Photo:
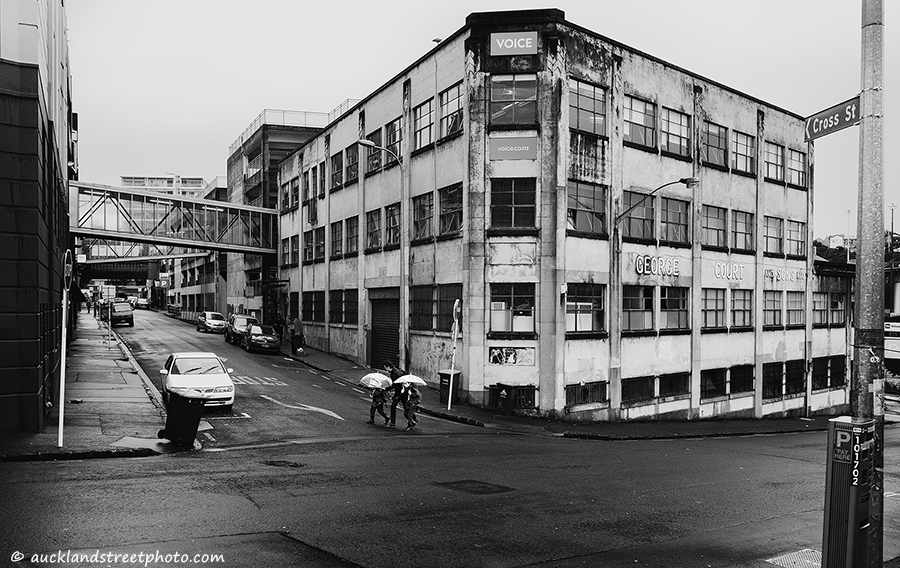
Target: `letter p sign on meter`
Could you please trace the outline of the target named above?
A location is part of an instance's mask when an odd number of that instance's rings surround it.
[[[860,420],[845,416],[829,420],[828,457],[826,468],[825,503],[823,531],[822,568],[848,568],[867,565],[871,502],[871,484],[874,462],[874,420]]]

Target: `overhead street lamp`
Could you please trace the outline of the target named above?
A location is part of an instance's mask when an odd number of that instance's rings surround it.
[[[409,368],[409,348],[408,341],[409,319],[409,287],[407,265],[408,267],[408,215],[404,209],[408,202],[407,189],[404,179],[406,174],[401,157],[391,149],[378,145],[367,139],[359,139],[357,144],[370,149],[384,151],[394,158],[400,168],[400,251],[399,275],[400,279],[399,289],[400,293],[400,349],[398,365],[408,372]]]
[[[680,179],[663,184],[644,196],[637,202],[616,217],[615,222],[616,225],[632,211],[640,205],[647,199],[651,197],[664,187],[676,184],[685,184],[689,189],[700,183],[699,178],[693,177],[680,178]]]

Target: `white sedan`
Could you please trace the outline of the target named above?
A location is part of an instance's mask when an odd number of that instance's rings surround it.
[[[234,404],[235,390],[230,374],[233,370],[224,366],[224,360],[214,353],[208,352],[183,352],[170,354],[160,374],[164,377],[163,399],[168,405],[169,394],[174,393],[187,398],[203,399],[206,406],[218,406],[229,412]]]

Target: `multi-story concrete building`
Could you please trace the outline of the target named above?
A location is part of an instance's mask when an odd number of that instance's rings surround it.
[[[57,404],[60,373],[63,273],[65,251],[72,248],[69,241],[68,180],[78,178],[77,116],[73,111],[65,9],[61,3],[46,0],[4,0],[0,5],[0,179],[0,254],[4,267],[0,283],[0,430],[40,431],[51,406]]]
[[[833,411],[847,405],[849,274],[832,267],[817,271],[810,246],[813,212],[812,151],[804,141],[803,117],[568,22],[560,10],[472,13],[462,28],[332,121],[281,164],[281,278],[290,281],[286,309],[301,318],[307,344],[380,368],[389,359],[432,381],[454,360],[461,373],[460,396],[472,404],[490,404],[508,395],[522,411],[574,420],[767,416]],[[454,346],[454,304],[460,302],[458,342]]]

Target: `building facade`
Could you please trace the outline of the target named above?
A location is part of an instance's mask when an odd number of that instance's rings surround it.
[[[569,420],[610,420],[774,416],[839,411],[848,405],[849,273],[816,268],[812,253],[813,155],[804,140],[804,118],[570,23],[558,9],[471,14],[461,29],[331,122],[279,165],[278,181],[281,216],[280,279],[289,281],[283,309],[301,320],[306,343],[380,369],[389,360],[434,383],[452,361],[461,374],[459,397],[474,405],[491,405],[510,395],[519,411]]]
[[[69,239],[68,180],[77,178],[77,116],[73,111],[65,8],[61,3],[44,0],[4,0],[0,5],[0,179],[0,257],[5,265],[0,283],[0,430],[41,431],[51,406],[57,404],[63,323],[62,315],[63,268],[66,249],[72,249]]]

